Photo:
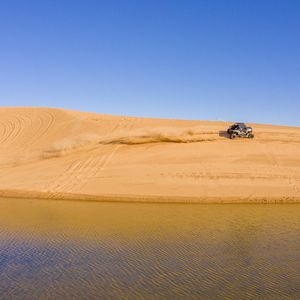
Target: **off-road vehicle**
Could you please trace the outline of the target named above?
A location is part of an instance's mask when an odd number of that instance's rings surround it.
[[[245,123],[236,123],[234,124],[228,128],[227,132],[229,135],[231,139],[235,139],[237,137],[254,138],[254,134],[252,132],[252,127],[248,127]]]

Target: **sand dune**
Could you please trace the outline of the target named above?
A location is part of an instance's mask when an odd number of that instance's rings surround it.
[[[0,108],[0,197],[27,197],[100,201],[167,201],[194,202],[300,202],[300,127],[291,127],[251,124],[255,131],[255,140],[240,139],[232,141],[225,135],[229,122],[191,121],[122,117],[57,109],[41,108]]]

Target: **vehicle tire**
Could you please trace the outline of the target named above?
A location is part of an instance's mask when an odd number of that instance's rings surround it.
[[[234,139],[238,136],[235,134],[231,134],[230,137],[230,139]]]
[[[249,139],[253,139],[254,137],[254,135],[250,133],[248,136]]]

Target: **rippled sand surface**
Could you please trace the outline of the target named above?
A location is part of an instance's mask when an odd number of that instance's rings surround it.
[[[300,299],[300,205],[211,205],[99,203],[0,199],[0,287],[1,299],[253,299]]]

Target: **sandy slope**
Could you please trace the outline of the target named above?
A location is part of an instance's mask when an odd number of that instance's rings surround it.
[[[222,122],[187,121],[122,117],[46,108],[0,108],[0,196],[97,200],[171,201],[210,202],[248,202],[271,201],[300,202],[300,128],[252,124],[256,135],[254,140],[240,139],[232,141],[225,136],[224,132],[230,124]]]

